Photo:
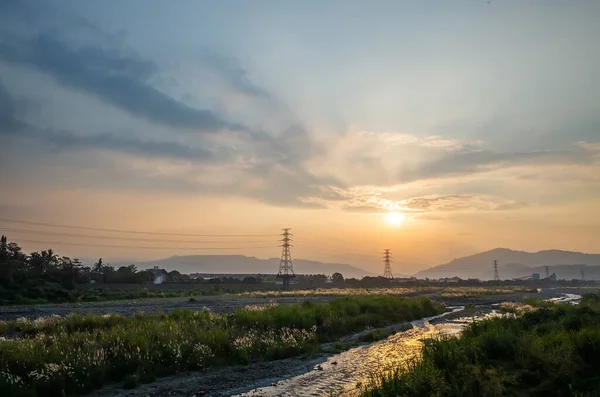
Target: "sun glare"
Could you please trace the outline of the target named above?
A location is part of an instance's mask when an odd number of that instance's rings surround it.
[[[386,214],[385,218],[387,222],[388,223],[395,226],[400,225],[405,221],[405,215],[400,213],[395,212],[391,212],[387,214]]]

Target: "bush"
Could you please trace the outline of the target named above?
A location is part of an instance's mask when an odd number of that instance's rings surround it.
[[[19,379],[9,395],[2,390],[1,396],[14,396],[34,390],[34,395],[43,396],[86,393],[109,381],[123,382],[125,387],[133,387],[141,382],[151,382],[157,377],[175,374],[182,371],[205,369],[215,365],[244,364],[259,360],[274,360],[316,351],[321,340],[334,340],[340,336],[377,325],[385,325],[440,313],[444,308],[426,299],[405,299],[396,297],[374,296],[335,299],[328,303],[307,303],[285,306],[270,305],[240,309],[231,314],[215,314],[208,311],[176,310],[168,314],[151,314],[137,313],[132,317],[113,315],[98,316],[73,314],[63,318],[56,316],[33,320],[23,319],[0,324],[0,334],[20,338],[0,340],[0,371],[4,371],[10,379]]]
[[[446,397],[513,396],[597,395],[600,390],[600,378],[597,371],[600,366],[600,318],[597,314],[598,303],[591,299],[579,306],[538,304],[539,309],[511,318],[496,318],[477,322],[466,328],[460,338],[440,338],[424,345],[421,359],[409,366],[373,378],[371,382],[363,391],[363,396],[442,396]],[[430,385],[431,391],[427,391],[425,385]]]

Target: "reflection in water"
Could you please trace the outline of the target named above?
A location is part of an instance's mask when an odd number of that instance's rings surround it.
[[[311,371],[279,382],[272,386],[255,389],[237,396],[263,396],[267,397],[284,396],[354,396],[358,394],[357,384],[367,382],[370,375],[400,364],[409,360],[419,354],[424,340],[441,335],[458,335],[464,327],[474,320],[504,315],[494,309],[487,314],[474,317],[463,317],[450,320],[440,318],[448,316],[452,317],[464,307],[454,308],[452,312],[429,318],[411,322],[413,329],[397,333],[384,340],[369,345],[357,347],[331,357]],[[582,296],[571,294],[564,294],[563,296],[552,300],[558,303],[577,303]],[[437,320],[437,324],[431,324],[430,321]]]
[[[367,346],[361,346],[333,356],[310,372],[288,379],[279,382],[273,386],[256,389],[239,395],[240,396],[320,396],[339,395],[350,396],[356,394],[358,382],[365,382],[374,371],[380,371],[415,357],[420,351],[424,339],[428,339],[440,334],[457,335],[465,325],[472,321],[472,318],[464,318],[433,325],[429,321],[441,316],[437,316],[432,318],[414,321],[412,329],[392,335],[386,339]]]

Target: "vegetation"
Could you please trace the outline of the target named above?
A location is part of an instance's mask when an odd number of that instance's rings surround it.
[[[586,296],[579,306],[546,304],[535,306],[536,302],[527,302],[525,310],[516,310],[516,306],[512,306],[514,316],[489,319],[474,323],[465,330],[460,338],[447,337],[431,341],[423,346],[422,357],[407,366],[399,367],[375,377],[363,393],[364,397],[405,396],[466,396],[597,396],[600,391],[600,378],[597,373],[600,363],[600,307],[598,296]]]
[[[382,287],[374,288],[319,288],[303,290],[299,289],[286,291],[282,290],[272,291],[273,290],[245,292],[244,295],[260,297],[301,296],[309,296],[313,295],[326,296],[342,296],[389,295],[410,297],[423,295],[436,296],[442,298],[474,298],[490,296],[506,295],[522,293],[532,293],[537,291],[529,287],[517,286],[461,287],[455,287],[441,286],[433,287],[429,286],[421,287],[406,287],[390,286],[388,282],[387,288]]]
[[[117,316],[75,315],[29,320],[22,319],[0,324],[0,396],[50,396],[87,393],[109,381],[121,381],[125,387],[133,387],[139,382],[149,382],[158,377],[189,370],[197,370],[219,365],[243,364],[258,360],[272,360],[319,350],[319,342],[333,341],[341,336],[373,327],[378,327],[441,313],[445,308],[425,298],[406,299],[392,296],[339,297],[327,303],[306,302],[298,305],[279,306],[275,305],[245,307],[231,314],[215,314],[208,311],[176,311],[169,314],[138,314],[132,317]]]
[[[168,272],[162,269],[148,270],[138,270],[134,264],[116,268],[100,259],[90,266],[86,266],[76,259],[58,255],[51,249],[25,254],[19,245],[8,241],[3,235],[0,241],[0,305],[57,302],[86,302],[127,299],[174,297],[183,297],[218,294],[243,291],[243,286],[255,288],[263,282],[259,277],[246,277],[242,280],[232,277],[227,277],[208,280],[194,279],[177,271]],[[148,289],[144,287],[154,283],[157,278],[168,287],[169,284],[194,284],[197,288],[175,290],[171,289],[159,290]],[[132,284],[139,286],[133,289],[127,288],[122,290],[114,287],[123,286]],[[75,287],[90,284],[99,287],[81,289]]]

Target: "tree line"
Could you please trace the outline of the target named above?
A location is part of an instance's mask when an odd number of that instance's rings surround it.
[[[7,287],[16,284],[22,284],[28,281],[41,280],[59,284],[68,289],[73,288],[76,284],[99,283],[107,284],[112,283],[144,284],[153,283],[158,275],[154,272],[149,270],[138,270],[134,264],[115,267],[104,262],[101,258],[90,266],[83,264],[79,259],[58,255],[51,249],[33,252],[26,254],[18,244],[7,240],[7,236],[2,236],[0,240],[0,285]],[[176,271],[165,272],[161,274],[163,282],[192,282],[191,278]]]

